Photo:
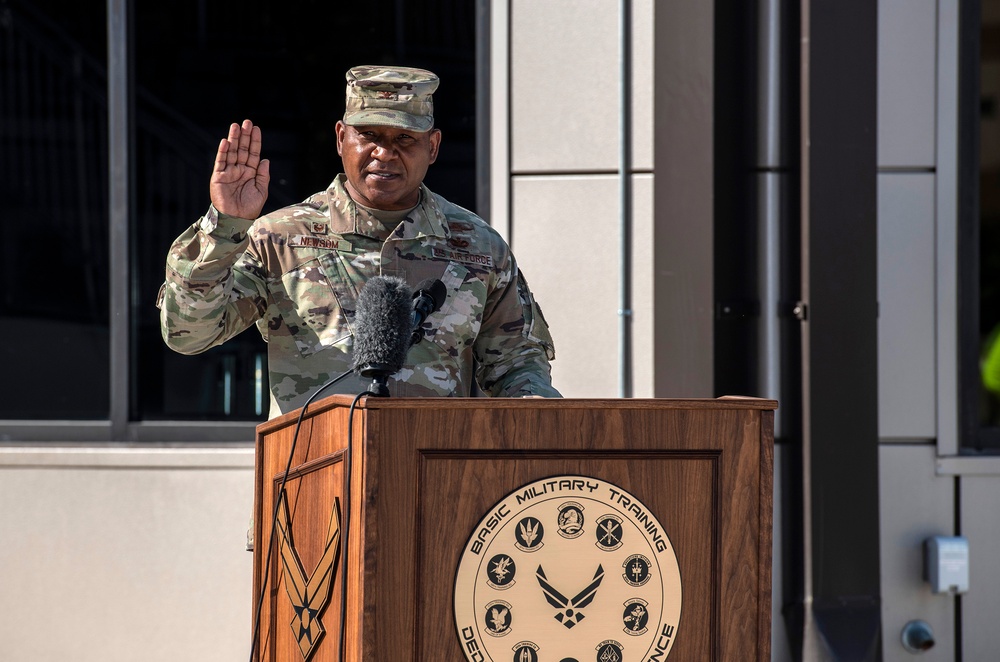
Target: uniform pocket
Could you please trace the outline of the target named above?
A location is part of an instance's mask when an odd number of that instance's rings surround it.
[[[474,273],[465,267],[455,262],[450,262],[440,278],[447,290],[447,296],[440,310],[428,317],[428,321],[433,326],[459,340],[469,339],[470,343],[478,334],[482,319],[482,313],[486,297],[486,284]]]
[[[414,269],[407,275],[420,280],[429,277],[439,277],[446,289],[446,297],[440,309],[429,315],[424,324],[425,337],[411,347],[407,356],[407,366],[397,377],[406,383],[405,390],[399,394],[410,396],[438,395],[443,396],[467,395],[470,389],[473,359],[473,346],[480,330],[487,285],[474,273],[456,262],[448,263],[443,272],[434,273],[441,267],[428,261],[423,269]]]
[[[341,297],[329,278],[329,273],[336,268],[326,263],[331,259],[325,256],[312,259],[283,274],[280,280],[280,286],[271,291],[283,322],[279,329],[271,329],[270,336],[286,333],[293,341],[299,353],[304,357],[312,355],[346,339],[352,332]]]

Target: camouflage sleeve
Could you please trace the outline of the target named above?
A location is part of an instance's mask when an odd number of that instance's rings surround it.
[[[170,247],[166,264],[166,279],[158,295],[157,306],[160,310],[161,334],[168,347],[182,354],[197,354],[222,343],[242,331],[262,317],[266,307],[266,285],[260,261],[248,247],[247,233],[253,221],[220,214],[213,206],[199,221],[185,231]]]
[[[488,298],[479,335],[474,346],[478,365],[477,381],[484,392],[494,397],[521,397],[531,395],[550,397],[562,397],[552,385],[550,361],[555,358],[554,345],[547,325],[523,275],[511,256],[509,263],[510,270]]]

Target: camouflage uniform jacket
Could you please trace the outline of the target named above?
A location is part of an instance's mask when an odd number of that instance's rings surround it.
[[[255,323],[267,343],[272,417],[300,407],[317,388],[351,368],[355,303],[362,284],[375,275],[400,277],[412,286],[427,278],[441,278],[448,295],[440,310],[430,315],[424,325],[426,337],[410,349],[405,367],[388,382],[392,396],[470,396],[474,378],[485,393],[493,396],[560,395],[551,385],[549,361],[554,358],[553,343],[546,324],[505,241],[479,217],[422,187],[420,204],[382,242],[370,228],[374,219],[348,196],[341,174],[327,189],[302,202],[251,221],[221,214],[213,207],[174,242],[167,257],[166,278],[158,299],[162,335],[167,345],[182,354],[195,354],[220,344]],[[353,374],[324,393],[361,393],[367,384]]]

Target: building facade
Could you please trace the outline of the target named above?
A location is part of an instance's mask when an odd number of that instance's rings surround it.
[[[990,552],[1000,539],[1000,434],[978,372],[1000,310],[993,306],[992,177],[1000,160],[996,124],[1000,10],[991,0],[717,1],[522,0],[455,2],[385,0],[351,12],[315,3],[172,3],[169,8],[112,0],[102,7],[8,0],[0,4],[0,182],[5,238],[0,247],[7,290],[0,298],[0,348],[6,377],[0,402],[0,532],[0,656],[9,660],[223,659],[247,655],[251,625],[251,555],[244,551],[252,503],[254,425],[267,415],[262,343],[250,333],[202,357],[175,357],[161,346],[153,303],[167,246],[208,207],[207,185],[214,149],[229,123],[247,116],[262,125],[274,175],[269,208],[296,201],[325,186],[339,168],[331,132],[343,103],[343,71],[355,64],[389,60],[433,69],[441,75],[442,160],[433,166],[429,187],[483,215],[511,244],[556,337],[555,384],[566,397],[715,397],[734,393],[778,399],[772,659],[911,659],[900,635],[909,621],[926,621],[935,640],[921,660],[988,660],[1000,639],[989,618],[1000,609],[1000,559]],[[970,590],[935,594],[925,579],[924,542],[931,536],[964,536],[970,545]]]

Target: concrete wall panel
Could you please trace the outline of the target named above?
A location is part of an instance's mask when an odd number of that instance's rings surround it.
[[[928,662],[951,662],[955,654],[955,601],[951,596],[931,594],[929,585],[923,578],[923,540],[935,535],[954,535],[954,477],[935,476],[935,450],[933,445],[883,445],[879,452],[881,578],[884,662],[908,662],[915,657],[902,646],[901,633],[905,624],[911,620],[924,620],[932,627],[937,645],[920,655],[920,660]]]
[[[103,662],[244,659],[249,654],[252,605],[252,554],[245,551],[246,533],[253,502],[252,450],[246,449],[242,468],[152,467],[100,465],[0,465],[0,531],[4,531],[0,551],[0,654],[4,660]]]
[[[936,114],[937,23],[938,9],[936,0],[879,0],[878,34],[878,164],[882,167],[931,167],[935,166]]]
[[[935,181],[932,173],[883,173],[878,176],[878,287],[879,433],[882,438],[933,438],[936,434],[935,405],[936,388],[935,299]]]
[[[619,390],[619,240],[618,179],[612,176],[564,176],[560,177],[515,177],[513,181],[513,250],[542,307],[555,339],[557,359],[553,364],[554,385],[567,397],[617,397]],[[652,176],[633,177],[633,278],[634,396],[652,397],[652,240]]]
[[[545,2],[514,0],[511,5],[511,168],[514,172],[616,170],[619,164],[619,25],[618,3],[599,0],[552,0]],[[652,169],[653,29],[653,0],[638,0],[633,3],[632,31],[633,169]]]
[[[961,532],[969,539],[970,553],[970,591],[962,597],[962,651],[964,661],[993,660],[1000,658],[1000,630],[997,626],[996,616],[1000,611],[1000,556],[997,552],[997,542],[1000,538],[1000,518],[997,511],[1000,506],[1000,475],[984,476],[964,476],[960,478],[961,522]]]

